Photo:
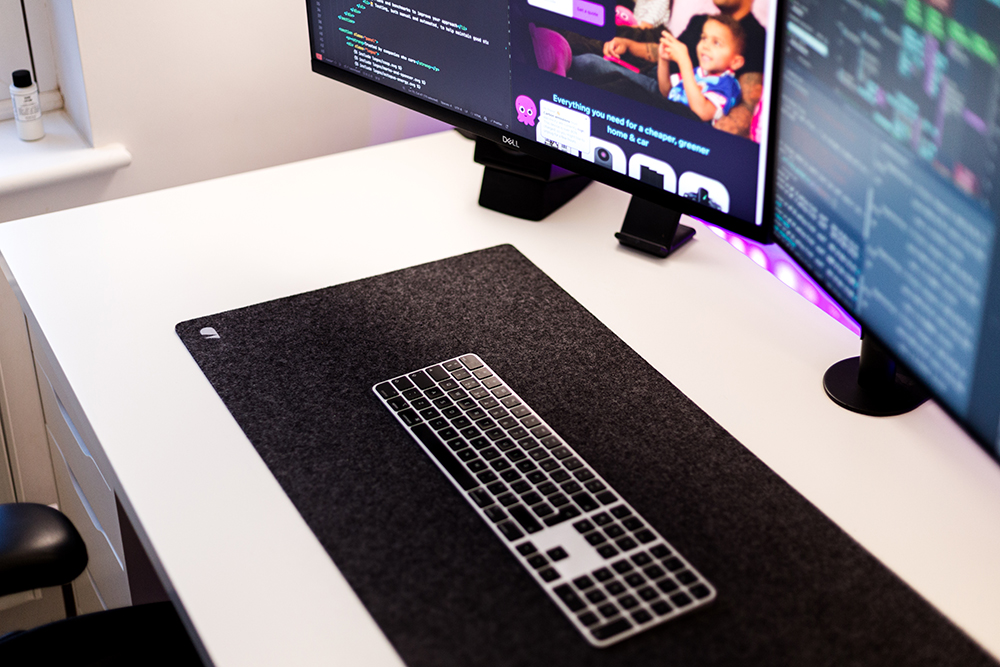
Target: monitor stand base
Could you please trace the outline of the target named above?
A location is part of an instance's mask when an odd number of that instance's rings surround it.
[[[661,258],[666,257],[695,236],[695,228],[678,223],[682,213],[637,197],[633,196],[626,214],[621,231],[614,234],[621,244]]]
[[[827,395],[840,406],[858,413],[873,416],[891,416],[903,414],[916,408],[927,399],[927,395],[909,376],[896,369],[896,364],[873,339],[862,336],[862,356],[845,359],[832,365],[824,375],[823,384]]]
[[[590,183],[591,179],[573,173],[536,158],[502,147],[492,141],[477,138],[474,161],[485,166],[479,200],[481,206],[512,216],[533,221],[540,221],[573,198]]]

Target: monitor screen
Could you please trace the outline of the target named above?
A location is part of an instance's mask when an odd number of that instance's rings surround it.
[[[1000,457],[1000,266],[997,260],[999,189],[995,187],[1000,93],[1000,5],[993,0],[790,0],[781,13],[778,33],[776,112],[771,146],[774,177],[768,201],[777,240],[884,346],[995,456]]]
[[[584,175],[758,239],[767,238],[763,212],[765,139],[770,96],[763,89],[769,83],[771,3],[765,0],[485,0],[307,0],[314,70]]]

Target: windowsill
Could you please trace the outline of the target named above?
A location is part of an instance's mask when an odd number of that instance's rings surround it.
[[[68,117],[63,111],[54,111],[43,115],[46,136],[37,141],[27,142],[18,139],[14,120],[0,122],[0,196],[24,191],[65,181],[114,171],[130,164],[132,159],[130,152],[123,146],[117,143],[98,148],[91,147],[81,138]]]

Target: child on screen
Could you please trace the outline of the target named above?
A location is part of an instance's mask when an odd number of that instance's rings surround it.
[[[687,105],[703,121],[714,121],[725,116],[740,99],[741,89],[733,73],[743,67],[744,59],[742,54],[745,43],[744,30],[738,22],[727,15],[713,15],[706,19],[696,51],[699,67],[693,66],[687,46],[668,32],[664,31],[659,46],[659,57],[657,74],[660,93],[669,100]],[[670,61],[676,62],[681,74],[670,74]]]

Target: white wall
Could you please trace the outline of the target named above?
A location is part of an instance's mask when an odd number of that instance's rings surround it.
[[[1,221],[134,194],[440,130],[446,126],[311,72],[305,1],[290,0],[50,0],[58,27],[74,18],[79,47],[78,72],[60,71],[64,90],[72,89],[81,77],[86,91],[86,109],[74,112],[95,147],[119,141],[133,154],[133,164],[113,174],[44,188],[3,198]],[[58,59],[61,64],[74,61],[64,53]],[[74,104],[73,96],[67,94],[67,109]]]

